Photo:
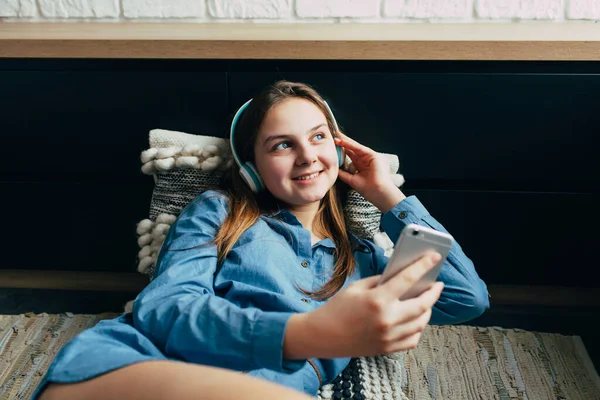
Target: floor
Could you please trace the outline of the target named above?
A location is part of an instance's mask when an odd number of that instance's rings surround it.
[[[600,374],[600,330],[595,326],[600,312],[598,308],[547,307],[519,306],[493,306],[482,316],[468,323],[469,325],[484,326],[497,326],[505,328],[519,328],[531,331],[554,333],[560,333],[566,335],[576,335],[581,337],[593,363],[596,369]]]
[[[596,368],[600,373],[600,330],[596,328],[594,323],[600,314],[600,309],[592,308],[513,306],[497,306],[492,303],[492,307],[482,316],[469,322],[468,325],[485,326],[497,326],[507,328],[519,328],[532,331],[559,333],[567,335],[577,335],[581,337]],[[45,313],[58,313],[65,312],[80,313],[121,312],[125,303],[135,298],[135,293],[125,292],[78,291],[56,290],[14,289],[0,289],[0,314],[18,314],[28,312]]]

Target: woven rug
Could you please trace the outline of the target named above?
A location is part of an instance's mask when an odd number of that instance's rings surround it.
[[[424,332],[419,346],[414,350],[384,356],[353,359],[348,367],[333,383],[322,387],[319,396],[323,399],[469,399],[544,399],[591,400],[600,398],[600,379],[580,338],[576,336],[532,332],[514,329],[486,328],[463,326],[429,326]],[[84,315],[44,314],[0,315],[0,399],[28,399],[60,348],[79,332],[94,325],[102,319],[115,317],[115,314]]]

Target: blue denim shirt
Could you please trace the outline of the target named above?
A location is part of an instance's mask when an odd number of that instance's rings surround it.
[[[216,275],[217,249],[211,242],[228,213],[227,198],[218,192],[208,190],[185,207],[169,231],[158,258],[154,280],[136,297],[132,314],[126,314],[114,320],[104,321],[74,338],[56,357],[40,387],[49,381],[72,382],[86,379],[135,362],[154,359],[177,360],[238,370],[315,395],[320,385],[331,382],[348,364],[349,359],[284,360],[282,352],[286,324],[294,313],[312,311],[324,303],[307,297],[300,289],[318,290],[331,278],[334,265],[334,242],[326,238],[312,246],[310,232],[305,230],[293,214],[284,210],[273,215],[263,216],[236,242]],[[433,310],[430,324],[448,324],[464,322],[480,315],[489,307],[486,285],[478,276],[471,261],[456,242],[438,276],[446,285]],[[414,223],[446,231],[427,211],[416,197],[410,196],[382,216],[381,225],[394,244],[405,224]],[[387,262],[384,250],[371,242],[351,236],[354,243],[355,272],[345,284],[383,272]]]
[[[229,254],[215,278],[214,274],[217,266],[216,245],[197,246],[211,242],[227,213],[227,198],[216,192],[206,192],[187,206],[169,232],[158,259],[155,280],[136,298],[133,311],[134,325],[168,355],[191,362],[245,371],[281,382],[287,380],[268,371],[289,374],[306,367],[306,361],[284,361],[282,351],[286,324],[294,313],[312,311],[324,303],[307,297],[298,287],[316,291],[332,277],[334,261],[334,242],[327,238],[312,246],[311,235],[290,212],[283,210],[274,215],[264,216],[242,235]],[[445,282],[445,288],[432,313],[431,324],[460,323],[479,316],[489,305],[486,286],[478,276],[470,260],[456,243],[438,277]],[[415,197],[409,197],[382,216],[381,225],[394,244],[405,224],[415,223],[446,231],[429,213]],[[355,271],[346,284],[382,272],[388,262],[383,249],[369,241],[353,238],[359,243],[354,253],[356,262]],[[332,380],[347,366],[348,359],[314,359],[324,384]]]

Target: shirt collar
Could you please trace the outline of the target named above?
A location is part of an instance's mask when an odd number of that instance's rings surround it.
[[[353,234],[348,230],[349,239],[351,244],[352,251],[371,252],[369,247],[364,244],[364,241]],[[335,244],[332,239],[326,238],[316,244],[322,246],[329,249],[336,249]]]
[[[272,213],[265,215],[268,217],[273,218],[284,221],[285,222],[296,225],[301,225],[299,221],[296,216],[292,213],[285,209],[279,209]]]
[[[281,208],[276,211],[272,213],[266,215],[267,217],[277,219],[290,224],[295,225],[301,225],[296,216],[292,213],[285,209]],[[348,230],[348,234],[351,244],[353,251],[356,250],[369,252],[369,247],[364,244],[363,240],[358,237]],[[331,238],[326,238],[316,243],[316,245],[322,246],[331,249],[336,249],[335,244]]]

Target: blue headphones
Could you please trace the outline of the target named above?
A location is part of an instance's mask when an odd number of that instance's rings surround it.
[[[253,99],[250,99],[240,107],[233,118],[230,130],[230,144],[234,160],[240,168],[240,174],[242,178],[253,192],[257,193],[265,189],[265,185],[256,168],[252,162],[248,162],[242,163],[242,162],[237,153],[234,144],[234,134],[235,128],[240,117],[243,112],[248,106]],[[345,157],[345,155],[342,147],[336,145],[336,149],[338,157],[339,166],[342,167]],[[332,118],[336,132],[338,131],[338,125],[328,104],[324,102]]]

